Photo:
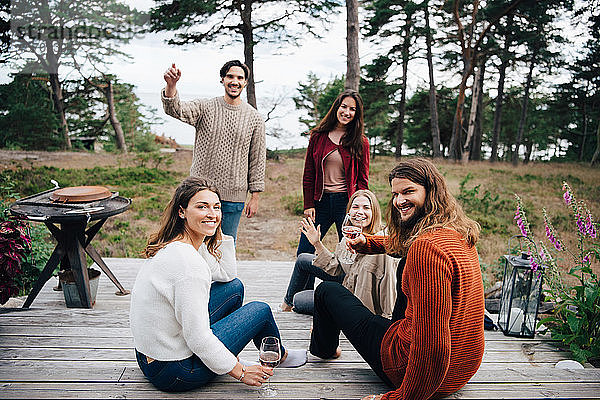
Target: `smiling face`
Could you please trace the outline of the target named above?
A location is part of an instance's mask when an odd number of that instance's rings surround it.
[[[391,182],[391,187],[393,199],[393,204],[400,214],[401,222],[409,227],[413,226],[424,216],[424,205],[426,198],[426,191],[425,187],[421,185],[404,178],[393,178]]]
[[[372,220],[373,214],[372,206],[370,200],[365,196],[357,196],[353,201],[349,211],[350,218],[353,225],[359,227],[364,230],[369,226]]]
[[[238,99],[247,83],[247,79],[245,75],[244,71],[241,67],[237,66],[231,66],[221,81],[224,86],[226,98],[227,96],[232,100]]]
[[[342,101],[337,111],[337,118],[339,126],[345,126],[351,122],[354,118],[356,111],[356,102],[354,98],[350,96],[346,96]]]
[[[186,209],[180,208],[179,212],[179,216],[184,219],[185,232],[197,239],[203,240],[207,236],[214,236],[221,221],[221,204],[218,195],[210,190],[206,189],[198,192],[191,198]]]

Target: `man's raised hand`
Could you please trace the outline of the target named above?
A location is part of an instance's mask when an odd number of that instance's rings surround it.
[[[176,66],[174,62],[171,67],[167,69],[164,75],[164,79],[167,84],[165,92],[166,97],[173,97],[176,92],[176,84],[181,76],[181,71]]]

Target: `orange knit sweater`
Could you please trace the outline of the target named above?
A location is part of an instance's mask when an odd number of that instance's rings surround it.
[[[408,299],[405,319],[397,321],[388,329],[381,343],[381,358],[384,371],[397,389],[382,396],[384,400],[408,399],[424,399],[447,396],[464,386],[479,368],[484,352],[484,300],[482,280],[477,251],[474,247],[469,247],[466,242],[456,231],[449,229],[441,229],[421,235],[410,247],[402,279],[402,289]],[[377,253],[383,251],[386,237],[368,236],[367,245],[360,249],[367,253]]]

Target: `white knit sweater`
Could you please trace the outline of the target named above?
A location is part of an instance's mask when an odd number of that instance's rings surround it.
[[[225,235],[220,247],[223,256],[219,262],[210,254],[204,244],[196,251],[192,245],[176,241],[167,245],[145,262],[138,273],[132,292],[130,311],[130,325],[133,336],[135,349],[156,360],[167,361],[183,360],[195,353],[210,370],[220,375],[231,371],[238,360],[213,333],[210,327],[208,307],[210,288],[212,281],[226,282],[234,279],[237,274],[234,243],[231,237]]]

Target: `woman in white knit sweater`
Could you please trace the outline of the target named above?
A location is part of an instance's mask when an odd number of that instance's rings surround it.
[[[230,236],[222,235],[220,231],[221,214],[219,197],[216,188],[203,179],[191,177],[181,183],[163,214],[159,231],[151,236],[144,253],[149,258],[139,271],[132,292],[130,322],[138,363],[144,374],[156,388],[166,391],[185,391],[203,386],[217,375],[227,374],[249,386],[261,386],[273,373],[271,369],[257,365],[243,365],[236,356],[252,339],[258,348],[263,337],[280,336],[269,306],[261,302],[253,302],[243,305],[243,286],[237,275],[234,242]],[[282,346],[282,367],[302,365],[306,361],[306,350],[287,350]]]

